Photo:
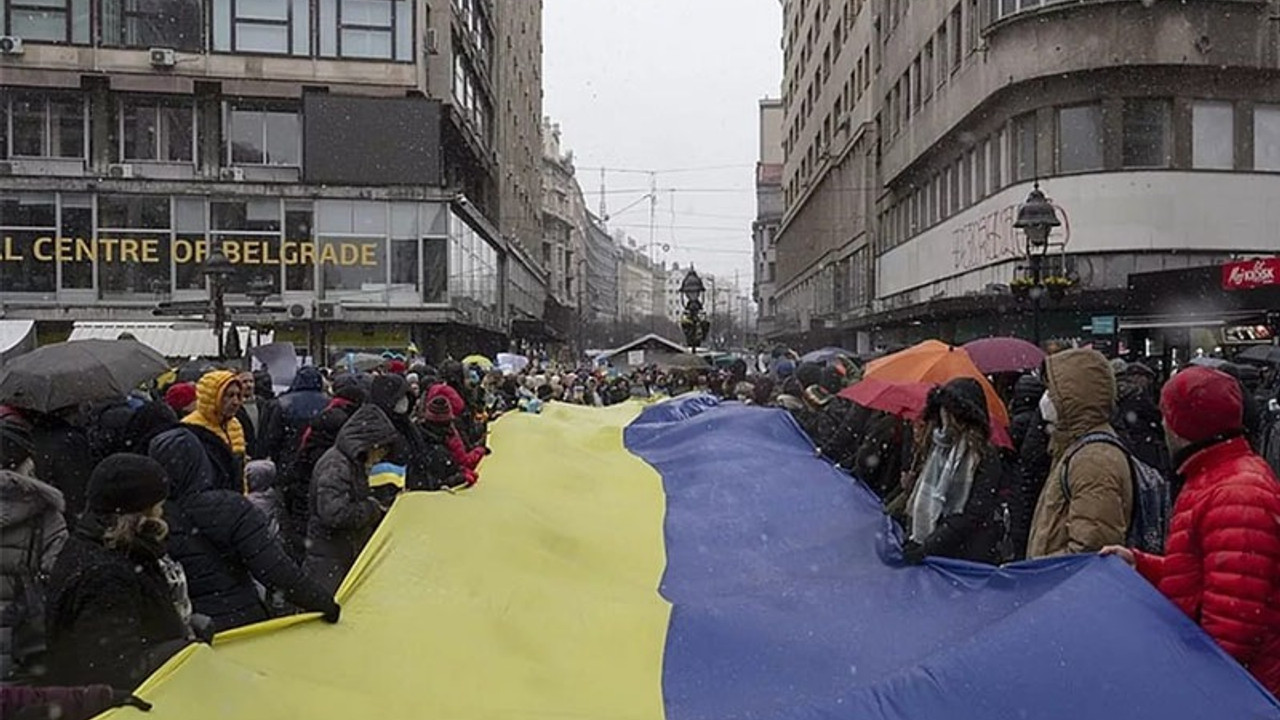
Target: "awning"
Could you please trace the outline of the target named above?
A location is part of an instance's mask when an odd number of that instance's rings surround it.
[[[216,357],[218,353],[217,338],[211,327],[202,323],[180,322],[110,322],[83,321],[76,322],[68,340],[93,339],[117,339],[126,334],[169,358]],[[251,330],[247,327],[236,327],[240,340],[240,347],[244,348],[250,345]],[[263,332],[259,342],[266,344],[273,342],[273,333]]]
[[[1252,311],[1236,311],[1210,315],[1190,315],[1180,314],[1120,316],[1117,321],[1118,330],[1125,330],[1203,328],[1220,327],[1231,324],[1247,323],[1252,320],[1265,321],[1265,314]]]
[[[34,349],[36,344],[35,325],[35,320],[0,320],[0,367],[11,357],[19,355]]]

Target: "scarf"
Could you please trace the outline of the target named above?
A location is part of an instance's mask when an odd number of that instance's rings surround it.
[[[967,437],[962,436],[956,441],[944,427],[933,430],[930,452],[910,497],[909,506],[911,521],[911,539],[922,543],[934,530],[939,519],[944,516],[961,512],[966,504],[973,483],[977,454],[971,451]]]

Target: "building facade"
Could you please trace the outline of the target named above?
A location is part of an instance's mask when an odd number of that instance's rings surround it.
[[[540,252],[543,214],[542,63],[542,0],[495,0],[493,4],[499,49],[495,52],[497,95],[500,109],[496,118],[497,146],[499,165],[499,194],[500,228],[503,234],[521,244],[531,256]]]
[[[544,118],[542,128],[543,147],[542,156],[542,206],[540,258],[550,275],[549,291],[551,296],[565,306],[577,308],[581,292],[581,286],[587,260],[584,249],[587,213],[582,191],[577,179],[572,152],[563,150],[560,126]]]
[[[777,274],[777,260],[776,243],[778,231],[785,209],[782,187],[784,172],[784,154],[782,136],[785,115],[782,100],[765,98],[759,102],[759,148],[755,176],[756,198],[756,218],[752,226],[753,248],[753,287],[752,298],[759,309],[759,331],[763,336],[775,333]]]
[[[75,320],[137,320],[161,313],[201,317],[209,295],[201,265],[216,248],[233,266],[226,297],[233,321],[275,326],[277,339],[291,339],[316,354],[356,347],[401,347],[412,341],[430,355],[505,348],[513,317],[524,312],[541,318],[547,283],[545,272],[527,253],[514,252],[500,230],[495,117],[493,4],[487,0],[55,0],[37,3],[2,0],[0,34],[10,38],[0,59],[0,214],[0,316],[35,319],[55,337]]]
[[[816,343],[872,344],[940,337],[960,341],[985,334],[1031,334],[1031,304],[1011,292],[1029,273],[1025,239],[1013,226],[1018,207],[1038,180],[1063,221],[1051,236],[1045,273],[1070,285],[1063,299],[1043,304],[1044,335],[1077,338],[1096,316],[1119,317],[1119,327],[1164,328],[1177,318],[1127,317],[1126,291],[1131,275],[1221,264],[1234,257],[1278,252],[1280,207],[1266,199],[1280,197],[1280,41],[1273,3],[1204,2],[1189,4],[980,0],[928,3],[893,0],[788,0],[784,4],[785,212],[777,243],[779,337],[806,336]]]

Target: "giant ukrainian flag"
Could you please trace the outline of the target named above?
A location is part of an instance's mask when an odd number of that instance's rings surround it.
[[[197,646],[175,658],[142,688],[157,720],[420,718],[427,720],[682,720],[862,718],[927,719],[1278,718],[1280,706],[1191,622],[1119,561],[1080,556],[995,569],[948,561],[903,568],[894,563],[898,537],[869,492],[823,462],[786,414],[686,397],[647,409],[632,404],[603,410],[552,405],[541,415],[512,415],[498,423],[481,485],[469,492],[401,496],[341,590],[342,622],[332,627],[312,618],[277,621],[220,636],[213,647]]]

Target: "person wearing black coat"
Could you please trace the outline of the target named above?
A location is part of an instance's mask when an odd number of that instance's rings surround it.
[[[924,416],[926,427],[923,461],[907,505],[908,518],[911,522],[909,541],[903,545],[904,560],[916,564],[931,555],[995,564],[1001,560],[1000,546],[1005,533],[998,514],[998,495],[1004,471],[999,451],[990,442],[989,419],[984,392],[980,384],[972,378],[958,378],[930,392]]]
[[[86,488],[86,510],[56,560],[46,586],[47,682],[60,685],[108,684],[118,688],[134,688],[188,642],[189,629],[177,607],[174,594],[162,566],[167,530],[161,510],[167,491],[164,469],[144,455],[120,454],[108,457],[94,469]]]
[[[1016,465],[1016,483],[1004,499],[1010,510],[1010,554],[1018,558],[1024,557],[1034,510],[1051,464],[1048,446],[1048,434],[1044,430],[1039,408],[1039,403],[1046,390],[1044,383],[1035,375],[1025,374],[1016,381],[1010,411],[1011,416],[1010,433],[1013,449],[1010,453],[1011,459]]]
[[[434,427],[421,427],[412,421],[409,414],[412,408],[408,382],[399,375],[389,374],[374,378],[369,402],[381,409],[399,434],[400,441],[386,459],[405,468],[405,490],[435,491],[466,484],[462,472],[446,445],[447,437],[434,432]]]
[[[270,612],[254,586],[254,580],[270,590],[279,590],[288,602],[304,610],[324,613],[327,620],[336,621],[339,611],[334,599],[303,573],[270,531],[265,516],[242,494],[213,487],[214,472],[201,444],[185,425],[158,435],[151,443],[150,455],[167,470],[170,480],[169,498],[164,510],[170,527],[169,554],[183,565],[187,576],[188,590],[195,612],[210,617],[216,632],[269,619]]]
[[[298,370],[288,390],[273,401],[266,404],[260,412],[259,423],[259,446],[262,453],[276,462],[278,468],[285,469],[292,463],[301,435],[310,422],[328,405],[330,398],[324,391],[324,380],[319,370],[311,366],[304,366]],[[258,384],[255,380],[255,392],[258,392]]]
[[[398,434],[384,413],[371,403],[359,408],[339,433],[333,447],[327,450],[316,464],[312,477],[305,568],[328,592],[335,592],[376,528],[386,510],[371,491],[368,479],[369,469],[382,460],[398,440]]]
[[[866,430],[873,411],[844,398],[837,396],[828,405],[825,411],[830,418],[834,429],[822,449],[825,455],[842,470],[849,471],[854,467],[858,450]]]

